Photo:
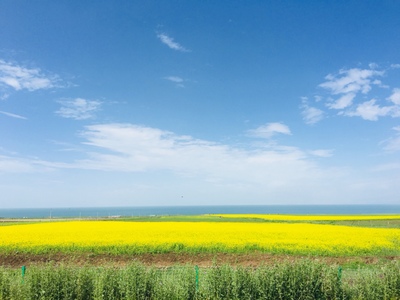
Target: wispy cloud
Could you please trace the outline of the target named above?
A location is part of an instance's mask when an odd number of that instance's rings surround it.
[[[6,115],[6,116],[19,119],[22,119],[26,120],[27,118],[23,116],[11,113],[10,112],[0,111],[0,114]]]
[[[183,52],[188,52],[190,51],[178,43],[174,41],[174,39],[163,33],[160,33],[156,35],[159,38],[162,43],[166,45],[171,49]]]
[[[309,153],[315,156],[320,157],[326,158],[329,157],[333,156],[333,150],[331,149],[319,149],[315,150],[309,151]]]
[[[372,99],[368,101],[363,102],[357,105],[355,109],[343,112],[343,115],[350,116],[358,116],[366,120],[373,121],[377,121],[381,117],[389,116],[394,117],[400,117],[400,88],[395,88],[390,96],[385,99],[393,103],[393,105],[380,105],[377,99]]]
[[[47,171],[51,170],[50,163],[36,159],[28,159],[17,157],[12,156],[0,155],[0,173],[25,173],[40,172]]]
[[[92,148],[88,151],[89,158],[82,160],[76,161],[76,167],[88,169],[129,172],[145,172],[165,170],[187,177],[200,176],[203,180],[224,183],[240,182],[250,184],[271,184],[290,185],[290,180],[305,180],[310,177],[321,175],[312,161],[306,153],[295,147],[272,145],[268,147],[253,148],[248,150],[186,136],[177,135],[171,132],[153,128],[131,124],[99,124],[85,127],[82,136],[85,140],[84,144]],[[288,128],[282,124],[276,123],[270,126],[270,134],[279,133],[289,134]]]
[[[301,106],[300,106],[302,110],[301,113],[303,117],[304,122],[307,124],[312,125],[320,121],[324,118],[324,113],[322,110],[315,107],[310,106],[306,97],[303,97]],[[319,103],[320,100],[317,98]]]
[[[326,81],[320,84],[319,87],[323,88],[329,91],[333,95],[341,95],[339,98],[328,104],[328,107],[332,109],[343,109],[351,105],[353,100],[358,93],[367,94],[371,90],[371,86],[375,84],[379,85],[382,82],[371,80],[374,78],[379,76],[383,76],[385,72],[372,69],[364,69],[355,68],[351,69],[343,69],[338,72],[338,74],[330,74],[325,77]]]
[[[371,78],[384,75],[384,71],[381,71],[369,69],[362,69],[355,68],[347,70],[345,69],[340,70],[337,75],[330,74],[325,77],[327,81],[319,85],[321,87],[330,90],[334,94],[339,94],[356,93],[360,92],[366,94],[371,90]]]
[[[334,101],[331,103],[327,103],[327,106],[332,109],[339,109],[337,110],[343,109],[352,105],[354,99],[356,95],[355,93],[348,93],[346,94],[345,94],[338,99]]]
[[[382,107],[376,104],[376,100],[375,99],[371,99],[371,100],[364,102],[360,104],[356,107],[355,111],[352,111],[344,112],[345,115],[350,116],[358,116],[365,120],[373,121],[377,121],[379,117],[381,117],[386,116],[391,114],[394,115],[395,110],[395,106],[384,106]]]
[[[389,100],[396,105],[400,105],[400,88],[395,88],[394,90],[393,88],[393,92],[392,95],[387,98]]]
[[[396,163],[391,163],[383,164],[376,166],[372,169],[372,171],[377,172],[382,172],[386,171],[399,170],[400,168],[400,163],[398,163],[394,162]]]
[[[376,121],[383,117],[400,117],[400,88],[395,88],[391,89],[391,94],[387,95],[391,87],[383,83],[380,77],[388,77],[388,74],[391,69],[397,68],[397,65],[392,65],[385,69],[379,69],[380,65],[373,63],[369,64],[370,69],[353,68],[351,69],[341,69],[337,74],[329,74],[325,77],[325,81],[317,86],[327,93],[325,97],[318,95],[316,96],[319,101],[315,101],[314,105],[310,106],[306,97],[301,105],[303,120],[308,124],[313,124],[319,121],[323,116],[329,114],[327,108],[331,110],[336,110],[338,115],[350,117],[360,117],[365,120],[372,121]],[[368,96],[373,89],[374,97]]]
[[[57,75],[47,75],[42,72],[39,68],[29,68],[21,66],[17,64],[0,60],[0,84],[9,88],[11,88],[17,91],[25,89],[29,91],[33,91],[41,89],[47,89],[57,87],[59,86],[59,79]]]
[[[4,172],[11,173],[9,172],[16,173],[22,173],[29,172],[33,171],[33,167],[30,163],[17,159],[13,159],[15,158],[0,155],[0,173]]]
[[[190,136],[179,135],[165,130],[132,124],[111,123],[86,126],[80,133],[82,140],[79,147],[85,152],[79,152],[83,157],[69,161],[51,162],[0,156],[0,172],[40,172],[51,170],[63,169],[67,172],[74,169],[93,171],[94,177],[97,171],[108,171],[111,177],[119,176],[126,179],[125,173],[135,178],[143,178],[144,185],[151,176],[151,190],[180,193],[182,189],[208,191],[198,195],[199,199],[205,195],[212,198],[216,196],[232,199],[250,199],[258,203],[282,203],[280,199],[303,199],[308,203],[336,203],[337,199],[344,199],[346,194],[355,192],[355,200],[375,199],[378,195],[382,196],[387,190],[387,185],[382,187],[382,182],[386,178],[370,180],[358,176],[351,170],[338,167],[333,168],[321,167],[315,157],[328,157],[332,154],[331,150],[321,149],[310,151],[304,151],[296,147],[290,147],[273,143],[237,147],[232,145],[197,139]],[[115,197],[115,192],[101,186],[95,189],[99,196],[105,192]],[[395,181],[389,191],[395,190]],[[275,132],[288,130],[271,130]],[[168,188],[164,183],[168,180]]]
[[[167,76],[169,77],[165,77],[165,79],[176,83],[181,83],[185,80],[180,77],[176,76]]]
[[[65,118],[69,118],[77,120],[83,120],[93,118],[95,117],[95,113],[100,109],[102,102],[95,100],[88,100],[81,98],[77,98],[73,99],[65,99],[57,101],[63,106],[54,113],[60,116]]]
[[[0,96],[0,100],[5,100],[11,95],[7,93],[6,93],[1,95]]]
[[[282,134],[291,135],[291,132],[288,126],[282,123],[268,123],[266,124],[261,126],[255,129],[251,130],[248,131],[249,136],[253,137],[262,138],[270,138],[275,135],[278,134]]]
[[[183,84],[185,80],[183,78],[176,76],[166,76],[168,77],[164,77],[164,79],[172,82],[178,87],[184,87],[184,84]]]
[[[395,136],[392,137],[382,142],[384,150],[388,152],[396,152],[400,151],[400,126],[398,126],[391,128],[396,132]]]

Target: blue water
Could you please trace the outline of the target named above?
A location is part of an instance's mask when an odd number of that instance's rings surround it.
[[[228,214],[242,213],[279,214],[312,215],[331,215],[335,214],[346,215],[390,214],[400,214],[400,205],[320,205],[307,205],[299,206],[293,205],[277,206],[272,206],[165,206],[143,207],[98,207],[76,208],[46,208],[0,209],[0,218],[57,218],[61,217],[66,218],[89,217],[95,218],[98,217],[124,216],[151,216],[155,215],[159,216],[168,215],[190,215],[213,214],[223,213]]]

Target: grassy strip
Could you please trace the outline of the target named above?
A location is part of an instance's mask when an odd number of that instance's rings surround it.
[[[281,215],[279,219],[263,217],[254,215],[248,216],[244,215],[241,217],[238,215],[228,217],[224,215],[199,215],[197,216],[138,216],[130,217],[108,218],[83,218],[45,219],[0,219],[0,226],[21,225],[26,225],[45,222],[70,221],[106,221],[113,222],[117,221],[132,222],[212,222],[223,223],[227,222],[242,223],[299,223],[322,224],[360,227],[377,228],[400,228],[400,216],[388,216],[384,215],[380,216],[375,215],[368,219],[368,216],[362,216],[364,219],[357,219],[358,216],[353,216],[353,219],[339,220],[322,220],[321,216],[317,216],[320,220],[313,219],[313,216],[302,216],[307,219],[291,219],[290,216]],[[286,217],[288,219],[280,218],[282,217]],[[338,218],[343,216],[336,216]],[[333,218],[334,216],[329,216]]]
[[[364,220],[342,221],[317,221],[311,222],[309,223],[320,224],[328,224],[332,225],[351,226],[361,227],[376,228],[395,228],[400,229],[400,219],[396,219],[394,220]]]
[[[294,215],[260,214],[213,214],[207,216],[214,216],[222,218],[246,218],[253,219],[255,218],[269,220],[276,220],[280,221],[284,220],[289,221],[337,221],[372,220],[385,220],[400,219],[400,215],[346,215]]]
[[[83,268],[48,265],[44,267],[30,267],[23,278],[20,270],[0,268],[0,299],[7,300],[15,299],[22,300],[39,299],[43,300],[64,299],[107,299],[111,300],[134,299],[265,299],[366,299],[398,299],[400,295],[400,263],[388,263],[373,269],[364,270],[360,269],[348,273],[340,271],[339,266],[331,266],[305,260],[294,263],[283,263],[272,266],[261,266],[255,269],[242,267],[235,268],[228,265],[197,269],[193,266],[179,266],[163,269],[158,269],[137,264],[122,268],[88,267]]]

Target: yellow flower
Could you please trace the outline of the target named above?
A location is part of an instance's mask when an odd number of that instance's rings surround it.
[[[78,250],[83,251],[111,251],[116,254],[121,253],[181,251],[198,252],[244,252],[252,250],[256,250],[274,253],[284,253],[330,255],[356,255],[363,254],[400,253],[400,229],[369,228],[303,223],[263,223],[229,222],[132,222],[110,221],[71,221],[69,222],[51,222],[20,225],[0,226],[0,249],[34,252]]]

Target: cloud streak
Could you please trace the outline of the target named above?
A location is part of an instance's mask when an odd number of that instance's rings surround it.
[[[396,126],[396,127],[391,128],[396,131],[396,135],[382,142],[381,144],[383,144],[384,148],[385,151],[390,152],[396,152],[400,151],[400,126]]]
[[[26,120],[27,118],[23,116],[11,113],[10,112],[0,111],[0,114],[6,115],[6,116],[14,118]]]
[[[95,117],[95,113],[100,109],[102,102],[95,100],[88,100],[81,98],[77,98],[73,99],[64,99],[57,102],[61,104],[61,108],[56,111],[55,113],[60,116],[64,118],[69,118],[77,120],[83,120],[90,119]]]
[[[185,80],[183,78],[176,76],[167,76],[169,77],[164,77],[164,79],[169,81],[175,83],[176,86],[178,87],[182,87],[182,88],[186,86],[183,84]]]
[[[183,52],[188,52],[190,51],[178,43],[174,41],[174,39],[163,33],[160,33],[156,35],[159,38],[162,43],[166,45],[171,49]]]
[[[51,163],[35,159],[25,159],[18,157],[8,156],[4,155],[0,155],[0,173],[25,173],[42,172],[50,170],[53,167],[50,167]]]
[[[291,132],[288,126],[282,123],[268,123],[266,124],[258,127],[258,128],[251,130],[248,131],[248,135],[252,137],[261,138],[270,138],[276,134],[280,134],[291,135]]]
[[[326,158],[328,157],[332,157],[333,155],[333,150],[331,149],[317,149],[319,150],[315,150],[309,151],[309,153],[315,156],[320,157]]]

